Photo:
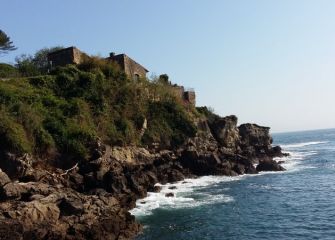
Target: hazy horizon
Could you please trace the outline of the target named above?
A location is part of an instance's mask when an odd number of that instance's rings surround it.
[[[194,88],[197,95],[197,106],[205,105],[214,108],[215,112],[223,116],[234,114],[239,118],[239,124],[249,122],[271,127],[272,133],[335,128],[335,111],[331,110],[331,103],[335,101],[335,21],[335,1],[327,0],[314,1],[310,0],[282,1],[248,0],[228,1],[215,0],[205,1],[190,0],[161,2],[149,0],[135,2],[129,0],[121,1],[59,1],[55,2],[38,0],[33,2],[14,0],[4,0],[2,4],[3,12],[0,16],[1,24],[0,28],[8,34],[19,49],[6,55],[0,56],[0,62],[14,63],[15,56],[25,53],[31,54],[44,47],[62,45],[66,47],[74,45],[86,53],[107,56],[109,52],[126,53],[151,71],[149,75],[167,73],[174,83]]]

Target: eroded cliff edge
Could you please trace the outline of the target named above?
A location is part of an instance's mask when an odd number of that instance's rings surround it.
[[[135,201],[146,196],[147,191],[155,191],[155,183],[164,183],[178,181],[188,177],[194,177],[206,175],[223,175],[234,176],[240,174],[256,174],[260,171],[278,171],[285,170],[272,158],[284,156],[279,146],[272,147],[272,139],[269,133],[269,128],[251,124],[243,124],[237,127],[237,116],[228,116],[223,118],[216,116],[195,118],[195,123],[197,131],[196,135],[174,149],[154,148],[144,148],[132,146],[119,147],[106,145],[97,140],[94,149],[94,157],[81,162],[66,170],[47,165],[35,164],[34,158],[27,154],[23,155],[16,155],[8,152],[1,155],[0,189],[1,193],[0,214],[0,239],[133,239],[141,230],[141,226],[128,211],[135,206]]]
[[[118,66],[102,58],[87,56],[82,63],[55,68],[46,75],[9,79],[0,83],[0,239],[132,239],[141,231],[141,227],[127,210],[134,208],[136,200],[146,196],[147,191],[157,191],[155,183],[165,183],[210,174],[220,175],[257,174],[258,171],[271,170],[279,171],[284,169],[272,158],[282,155],[280,147],[271,147],[272,140],[267,127],[262,127],[255,124],[244,124],[237,126],[236,116],[220,117],[205,107],[195,107],[195,93],[170,82],[166,73],[154,79],[140,78],[135,80],[131,78]]]

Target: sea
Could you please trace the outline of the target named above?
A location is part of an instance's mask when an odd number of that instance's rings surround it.
[[[188,179],[172,184],[162,185],[161,193],[149,193],[147,198],[138,200],[137,205],[131,212],[144,226],[143,233],[138,236],[137,240],[157,239],[170,240],[191,240],[234,239],[239,240],[262,239],[324,239],[335,240],[335,129],[273,134],[274,145],[279,145],[291,156],[280,159],[286,162],[282,165],[288,170],[284,172],[266,172],[255,175],[243,175],[235,177],[217,176],[207,176],[195,179]],[[175,197],[165,197],[165,193],[173,192]]]

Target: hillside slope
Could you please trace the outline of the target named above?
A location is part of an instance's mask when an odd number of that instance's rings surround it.
[[[205,175],[221,175],[256,174],[260,171],[271,170],[279,171],[284,170],[272,157],[284,156],[279,147],[271,147],[272,139],[269,133],[269,128],[251,124],[237,125],[237,116],[221,117],[210,112],[206,107],[196,108],[187,104],[173,94],[171,84],[163,81],[150,81],[143,79],[135,82],[130,80],[115,66],[97,60],[77,66],[69,66],[56,69],[49,75],[0,81],[0,183],[0,239],[131,239],[142,229],[128,210],[134,207],[137,199],[145,197],[148,191],[160,191],[154,184],[178,181],[188,177],[195,177]]]

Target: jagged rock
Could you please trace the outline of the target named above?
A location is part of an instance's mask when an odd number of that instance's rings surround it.
[[[56,223],[58,220],[60,215],[60,211],[56,204],[51,202],[35,200],[31,202],[25,203],[21,206],[19,210],[15,211],[15,216],[14,218],[19,220],[24,223],[25,226],[29,226],[31,227],[37,224],[46,223],[44,222],[52,223]]]
[[[0,168],[12,179],[16,179],[25,175],[26,172],[31,168],[33,160],[31,156],[29,154],[25,154],[21,156],[12,153],[6,152],[8,153],[2,153],[0,157],[1,161],[0,162]]]
[[[282,148],[279,146],[275,146],[271,148],[268,154],[269,156],[274,157],[285,157],[290,155],[288,153],[284,153],[282,152]]]
[[[174,193],[170,192],[168,193],[167,194],[166,192],[165,197],[174,197]]]
[[[222,146],[226,148],[231,149],[234,151],[236,150],[239,143],[239,133],[237,127],[237,117],[233,115],[222,118],[219,118],[214,120],[211,124],[210,127],[215,138],[220,144]]]
[[[84,211],[84,207],[82,202],[79,198],[69,197],[65,197],[61,199],[58,205],[61,214],[65,216],[75,215],[80,214]]]
[[[244,155],[251,157],[260,157],[267,156],[271,150],[272,138],[269,133],[270,128],[257,125],[258,124],[243,124],[238,127],[239,131],[240,138],[241,144],[241,148],[243,152]]]
[[[256,168],[258,172],[259,171],[283,171],[286,169],[284,168],[279,164],[276,161],[272,160],[269,159],[269,160],[262,161],[258,164]]]
[[[19,199],[23,193],[24,194],[26,192],[26,188],[22,185],[18,183],[11,182],[2,187],[1,192],[1,199],[5,200],[10,199]]]
[[[134,217],[129,214],[128,210],[134,207],[137,199],[146,196],[147,191],[161,192],[161,187],[154,184],[179,181],[188,178],[205,175],[224,175],[235,176],[239,174],[254,173],[262,171],[284,170],[279,164],[271,159],[282,155],[280,147],[271,147],[272,140],[269,134],[269,128],[263,127],[253,124],[245,124],[237,128],[237,119],[234,115],[223,118],[215,117],[210,121],[205,118],[194,120],[199,130],[196,136],[188,140],[176,149],[168,150],[147,149],[135,147],[113,147],[104,145],[98,140],[89,147],[93,152],[90,159],[80,161],[77,169],[68,172],[53,166],[44,169],[43,164],[38,168],[36,162],[32,165],[30,155],[20,156],[8,154],[4,162],[0,163],[6,165],[6,171],[0,173],[0,240],[4,235],[7,240],[12,236],[16,239],[64,239],[68,240],[81,239],[131,239],[142,229]],[[165,197],[175,197],[174,192],[167,192]],[[11,182],[6,173],[13,179],[17,179],[21,182]],[[253,162],[260,162],[256,169]],[[15,233],[11,234],[12,228]]]
[[[255,146],[270,146],[272,143],[272,138],[269,133],[270,128],[257,125],[258,124],[251,124],[247,123],[249,124],[243,124],[238,127],[240,136],[241,136],[241,140],[242,144],[246,145]]]
[[[22,240],[23,238],[23,230],[24,232],[21,222],[15,219],[0,219],[0,239],[7,240]]]
[[[0,187],[1,187],[10,182],[11,181],[7,174],[0,169]]]
[[[154,192],[158,193],[159,192],[163,189],[162,188],[161,186],[154,186],[153,191]]]
[[[191,151],[185,150],[182,154],[180,158],[180,161],[183,167],[190,169],[193,173],[200,175],[207,175],[216,174],[217,172],[218,166],[222,165],[221,164],[221,161],[217,154],[213,153],[207,152],[200,154],[196,151]]]
[[[245,174],[246,172],[245,166],[241,164],[235,164],[235,167],[234,165],[233,169],[237,174]]]

